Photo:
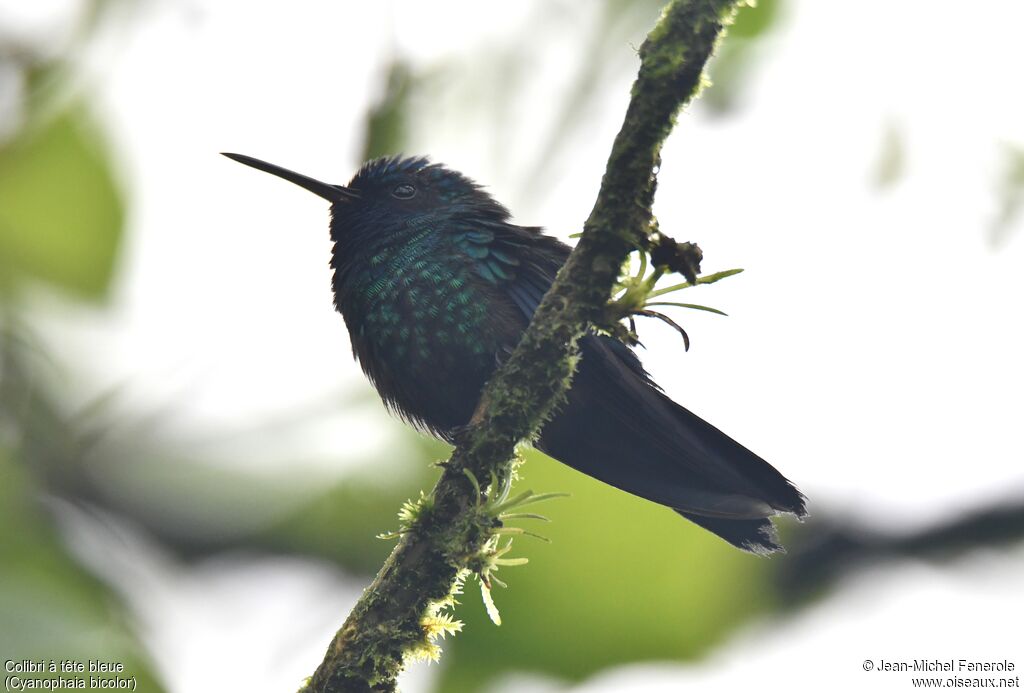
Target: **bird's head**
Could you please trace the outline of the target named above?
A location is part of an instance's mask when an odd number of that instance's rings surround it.
[[[509,219],[509,212],[475,182],[458,172],[433,163],[424,157],[389,157],[376,159],[364,164],[346,186],[328,184],[269,163],[244,155],[225,153],[231,159],[277,176],[296,184],[331,202],[332,223],[331,228],[335,241],[344,237],[385,234],[391,229],[405,228],[411,223],[427,222],[438,223],[500,223]]]

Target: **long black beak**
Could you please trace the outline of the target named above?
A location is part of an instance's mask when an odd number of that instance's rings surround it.
[[[328,184],[284,168],[249,156],[233,153],[221,153],[225,156],[246,165],[282,178],[332,202],[340,202],[360,197],[358,192],[343,186]]]

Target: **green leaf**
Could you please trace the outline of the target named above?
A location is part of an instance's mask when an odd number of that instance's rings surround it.
[[[744,270],[740,268],[735,268],[733,269],[717,272],[710,275],[703,276],[698,278],[696,284],[711,284],[731,276],[733,276],[743,272]]]
[[[697,285],[711,284],[726,278],[743,272],[743,269],[736,268],[698,277],[695,284],[685,282],[654,290],[647,295],[647,298],[652,298],[670,293]]]
[[[709,312],[727,317],[727,314],[718,309],[698,304],[674,302],[653,302],[645,304],[648,306],[671,306],[699,310]]]
[[[79,296],[93,299],[102,298],[108,291],[123,230],[124,216],[122,196],[115,183],[108,154],[85,109],[78,104],[42,125],[31,126],[20,136],[0,150],[0,275],[8,278],[1,290],[14,288],[9,284],[28,277],[39,279]]]

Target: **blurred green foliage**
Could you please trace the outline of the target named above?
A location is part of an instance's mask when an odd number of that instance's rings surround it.
[[[991,239],[994,244],[999,245],[1006,241],[1014,227],[1020,225],[1021,213],[1024,208],[1024,146],[1005,144],[1001,147],[1003,158],[1003,174],[997,186],[998,213],[991,227]]]
[[[886,190],[900,181],[905,174],[906,168],[905,137],[901,128],[895,122],[888,122],[883,131],[879,154],[872,177],[872,183],[876,190]]]
[[[657,660],[694,660],[711,650],[739,626],[771,609],[774,603],[769,579],[773,562],[739,552],[659,505],[623,493],[531,450],[516,489],[572,492],[569,498],[549,501],[535,510],[552,519],[552,523],[516,522],[551,539],[550,544],[519,537],[511,555],[529,557],[529,565],[502,569],[500,576],[510,588],[495,588],[493,596],[503,616],[498,628],[489,621],[474,581],[468,583],[456,616],[466,622],[466,630],[445,645],[441,691],[450,692],[472,691],[508,672],[522,669],[577,681],[616,664]]]
[[[91,659],[124,663],[126,675],[137,677],[139,691],[163,691],[150,671],[149,661],[130,624],[130,618],[114,593],[80,566],[69,554],[61,537],[36,502],[43,495],[27,471],[16,462],[8,450],[0,448],[0,554],[3,558],[0,579],[0,650],[6,660],[66,658],[84,662]],[[58,673],[30,676],[55,678]]]
[[[399,152],[408,138],[408,121],[411,114],[411,99],[423,83],[423,77],[414,74],[408,63],[400,59],[395,59],[388,65],[385,89],[380,99],[368,109],[366,117],[366,128],[361,159],[365,161]]]
[[[54,470],[60,460],[72,469],[83,441],[69,434],[59,401],[47,393],[40,369],[47,360],[44,347],[26,329],[24,300],[26,284],[44,285],[77,299],[101,300],[108,294],[123,233],[124,203],[114,177],[110,154],[83,101],[68,98],[67,55],[86,38],[108,2],[85,3],[67,52],[0,45],[0,56],[8,75],[20,73],[24,92],[18,96],[25,110],[10,137],[0,144],[0,293],[4,299],[0,319],[0,606],[0,650],[8,660],[92,659],[124,664],[126,675],[135,677],[139,691],[162,691],[124,605],[114,591],[91,574],[75,557],[55,523],[53,509],[61,490]],[[47,671],[25,675],[25,680],[61,676]]]
[[[705,90],[697,103],[698,107],[705,109],[715,116],[725,116],[738,108],[746,86],[756,66],[757,59],[760,54],[761,43],[778,25],[785,8],[783,0],[757,0],[756,5],[744,8],[737,14],[734,24],[729,28],[726,39],[720,44],[718,51],[709,64],[708,75],[715,88]]]
[[[762,37],[769,31],[775,27],[779,18],[781,7],[781,0],[758,0],[753,6],[745,8],[737,14],[736,20],[729,29],[728,37],[733,40],[738,38],[747,39]]]
[[[77,104],[53,118],[32,125],[16,139],[0,151],[0,276],[6,277],[6,289],[23,277],[33,277],[81,297],[102,298],[109,287],[121,237],[124,218],[123,201],[114,180],[109,159],[83,105]]]

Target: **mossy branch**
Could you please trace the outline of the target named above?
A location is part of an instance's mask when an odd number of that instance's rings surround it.
[[[641,64],[622,127],[614,142],[599,194],[577,246],[537,310],[518,347],[487,384],[471,424],[462,432],[435,488],[415,508],[399,542],[330,645],[324,659],[302,690],[308,693],[393,691],[407,655],[423,652],[431,632],[436,632],[439,605],[450,603],[453,585],[470,570],[480,570],[496,560],[496,532],[502,525],[500,514],[509,504],[487,497],[478,480],[508,480],[518,442],[533,439],[568,389],[578,358],[577,341],[589,326],[606,323],[608,303],[623,264],[632,250],[647,249],[656,226],[652,211],[661,146],[674,124],[677,113],[701,88],[704,66],[736,7],[736,0],[677,0],[670,3],[639,50]]]

